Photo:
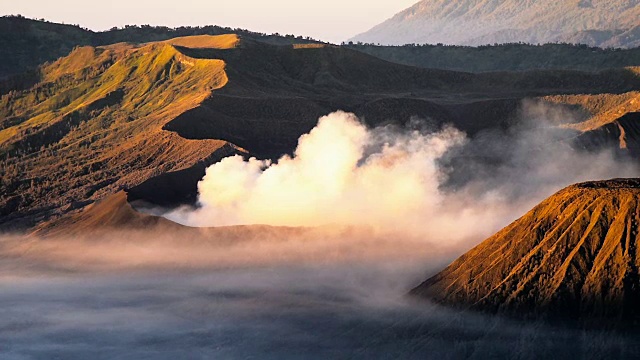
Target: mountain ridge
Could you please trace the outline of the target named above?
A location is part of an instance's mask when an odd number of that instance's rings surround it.
[[[189,140],[162,129],[166,122],[196,106],[215,90],[225,86],[228,80],[223,61],[215,59],[194,59],[183,54],[172,44],[154,43],[137,47],[123,44],[97,48],[91,47],[76,48],[70,55],[42,68],[42,80],[32,88],[24,91],[14,91],[2,97],[0,103],[0,151],[3,155],[1,204],[0,209],[6,223],[20,226],[21,218],[34,211],[46,219],[54,213],[72,211],[116,191],[138,185],[149,178],[163,173],[187,169],[203,162],[207,164],[239,151],[227,142],[213,139]],[[230,39],[222,38],[224,44]]]
[[[127,25],[121,29],[116,27],[105,31],[94,31],[75,25],[64,24],[27,18],[19,15],[0,16],[0,55],[2,59],[0,63],[0,79],[18,75],[31,70],[47,62],[52,62],[59,58],[67,55],[76,47],[90,46],[97,47],[122,43],[139,44],[164,41],[175,38],[193,36],[213,36],[229,34],[238,34],[248,39],[252,39],[270,44],[279,45],[298,43],[320,43],[310,38],[260,33],[242,29],[235,29],[213,25],[200,27],[184,27],[170,28],[165,26],[133,25]]]
[[[26,83],[0,97],[0,172],[3,190],[0,194],[0,230],[29,229],[41,222],[74,211],[121,190],[129,191],[133,199],[169,207],[195,203],[198,182],[206,167],[226,156],[240,154],[275,159],[294,150],[299,137],[313,128],[320,117],[339,109],[355,113],[371,127],[389,124],[404,125],[414,116],[426,119],[435,127],[450,123],[472,136],[484,130],[506,128],[518,120],[523,98],[544,101],[544,96],[558,96],[557,106],[583,106],[570,96],[597,96],[604,93],[621,98],[640,88],[640,78],[633,68],[611,69],[596,73],[568,70],[480,73],[418,68],[389,62],[345,47],[326,45],[274,45],[231,34],[182,38],[142,44],[121,43],[97,47],[78,47],[67,56],[40,67],[40,76],[34,84]],[[586,141],[585,144],[610,144],[611,131],[603,131],[604,141]],[[592,116],[625,102],[615,100],[610,107],[593,109]],[[631,143],[637,141],[635,132],[628,131],[625,141]]]
[[[410,43],[437,43],[467,45],[477,45],[516,42],[536,43],[559,42],[575,42],[604,47],[633,47],[638,45],[640,40],[639,24],[637,20],[640,16],[640,3],[636,0],[602,0],[558,1],[546,0],[537,1],[515,0],[500,1],[484,0],[468,0],[452,2],[443,0],[422,0],[368,31],[354,37],[353,41],[399,45]]]

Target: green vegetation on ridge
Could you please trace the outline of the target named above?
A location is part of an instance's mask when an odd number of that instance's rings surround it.
[[[170,28],[161,26],[128,26],[101,32],[94,32],[75,25],[58,24],[16,16],[0,17],[0,80],[0,94],[15,88],[23,88],[39,81],[33,70],[40,65],[66,55],[77,46],[101,46],[125,42],[133,44],[167,40],[171,38],[198,35],[217,35],[235,33],[245,38],[273,45],[311,44],[320,42],[307,37],[275,34],[270,35],[243,30],[215,26]],[[510,44],[477,47],[434,45],[378,46],[370,44],[350,44],[344,46],[396,63],[418,67],[473,72],[500,71],[517,71],[537,69],[568,69],[590,71],[629,66],[640,66],[640,49],[603,49],[589,47],[585,45],[555,44],[538,45]],[[29,70],[33,71],[17,78],[6,80],[10,76],[15,76]]]
[[[585,71],[597,71],[609,68],[616,68],[640,65],[640,48],[626,49],[605,49],[590,47],[586,45],[556,44],[532,45],[519,43],[487,45],[476,47],[465,46],[431,45],[380,46],[371,44],[358,44],[348,43],[348,47],[388,61],[417,67],[443,69],[472,72],[510,71],[524,71],[538,69],[571,69]]]

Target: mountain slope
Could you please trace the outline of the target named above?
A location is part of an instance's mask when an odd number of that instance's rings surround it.
[[[521,0],[496,1],[490,0],[464,0],[460,1],[434,0],[423,0],[418,3],[396,15],[392,18],[368,31],[355,37],[354,41],[399,45],[407,43],[437,43],[475,45],[514,42],[542,43],[561,41],[575,41],[597,46],[633,47],[638,41],[638,18],[640,18],[640,0],[578,0],[564,1],[542,0],[535,1]]]
[[[134,210],[127,200],[127,195],[124,191],[120,191],[86,207],[82,211],[55,221],[40,224],[37,229],[32,235],[45,235],[51,237],[58,236],[81,235],[86,235],[99,229],[107,229],[148,230],[160,228],[164,230],[173,230],[183,228],[178,224],[170,221],[161,217],[157,217],[141,213]]]
[[[66,56],[71,50],[78,46],[104,46],[124,42],[137,44],[152,42],[158,42],[178,37],[210,35],[216,36],[232,33],[240,34],[245,37],[271,44],[315,43],[316,41],[300,37],[273,35],[268,35],[240,29],[223,28],[218,26],[188,27],[171,28],[159,26],[126,26],[122,28],[114,28],[108,31],[96,32],[73,25],[61,24],[25,18],[21,16],[1,16],[0,21],[0,79],[18,75],[26,71],[31,71],[46,62],[54,61],[60,57]],[[3,91],[2,84],[0,84],[0,95]],[[30,80],[36,74],[31,74]]]
[[[436,127],[449,122],[472,136],[485,130],[506,128],[518,122],[523,99],[578,94],[623,94],[640,89],[640,78],[633,68],[612,69],[596,73],[563,70],[484,73],[479,74],[419,68],[391,63],[347,48],[334,46],[278,46],[230,34],[216,36],[194,36],[138,45],[123,43],[100,47],[79,47],[66,57],[41,67],[39,81],[20,90],[12,90],[0,98],[0,230],[23,230],[80,208],[122,190],[127,190],[131,200],[141,200],[166,207],[195,201],[196,185],[207,166],[225,156],[240,152],[264,158],[277,158],[293,150],[299,137],[315,126],[319,117],[337,110],[354,112],[372,126],[383,124],[404,124],[416,116]]]
[[[0,144],[2,188],[0,195],[0,212],[6,225],[19,228],[26,216],[27,226],[33,225],[38,218],[72,210],[124,188],[135,186],[154,176],[191,167],[201,162],[209,163],[236,151],[234,147],[221,140],[188,140],[161,128],[169,121],[199,104],[215,90],[225,86],[228,80],[223,61],[214,59],[194,59],[184,55],[169,43],[155,43],[138,47],[122,45],[99,48],[85,47],[74,50],[70,55],[42,68],[43,80],[30,89],[5,95],[0,100]],[[218,39],[225,48],[229,46],[229,37],[208,40],[204,45],[210,46]]]
[[[621,180],[584,183],[568,187],[546,200],[516,221],[461,257],[441,272],[428,280],[411,292],[416,295],[430,298],[441,303],[492,312],[498,311],[523,315],[546,315],[587,319],[611,318],[630,323],[640,322],[640,283],[638,270],[640,255],[638,251],[638,226],[640,219],[640,179]]]

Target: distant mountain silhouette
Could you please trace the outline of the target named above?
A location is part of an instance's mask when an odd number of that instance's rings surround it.
[[[368,31],[355,37],[353,40],[371,43],[394,44],[418,43],[476,45],[515,42],[537,43],[558,42],[582,43],[602,47],[635,47],[640,45],[640,0],[567,0],[563,1],[547,0],[506,0],[502,1],[490,0],[423,0]]]

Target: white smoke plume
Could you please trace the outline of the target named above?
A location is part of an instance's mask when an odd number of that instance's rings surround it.
[[[637,176],[637,168],[617,162],[608,152],[594,154],[579,153],[562,144],[561,149],[549,145],[548,135],[530,134],[493,134],[470,141],[464,133],[449,125],[431,132],[383,127],[369,130],[354,114],[336,112],[322,118],[311,132],[301,137],[293,156],[284,156],[274,163],[253,158],[246,160],[239,156],[229,157],[209,167],[198,186],[200,208],[193,210],[181,209],[165,215],[170,219],[191,226],[204,227],[251,224],[283,226],[362,226],[385,233],[407,235],[450,246],[463,241],[480,241],[522,215],[537,203],[561,188],[575,182],[625,176]],[[447,162],[448,157],[464,150],[479,153],[487,149],[504,155],[503,165],[493,168],[461,155],[463,161]],[[472,173],[462,186],[447,186],[453,175]]]
[[[442,200],[437,190],[445,175],[435,161],[452,147],[462,144],[465,140],[464,134],[450,127],[432,135],[423,136],[416,132],[389,139],[377,136],[366,128],[354,115],[340,112],[321,118],[316,128],[302,137],[293,157],[285,156],[276,163],[251,159],[245,162],[240,156],[230,157],[208,168],[206,175],[199,185],[200,202],[204,207],[190,220],[203,225],[262,224],[296,226],[313,226],[331,224],[377,225],[387,227],[401,227],[414,226],[424,221],[422,217],[430,209],[436,208]]]
[[[181,211],[168,215],[171,219],[193,226],[218,226],[244,224],[262,224],[282,226],[356,225],[370,227],[387,232],[427,236],[431,239],[461,239],[478,234],[478,224],[486,224],[487,230],[497,228],[495,212],[486,211],[495,207],[495,194],[488,194],[483,198],[474,197],[469,204],[454,194],[444,195],[439,188],[447,177],[447,171],[438,164],[438,160],[450,149],[463,145],[466,141],[466,135],[452,127],[446,127],[437,132],[425,135],[417,131],[399,133],[382,129],[369,130],[352,114],[337,112],[320,119],[317,126],[308,134],[302,136],[293,157],[285,156],[273,163],[252,158],[246,161],[241,156],[229,157],[208,168],[205,176],[199,184],[199,201],[202,207],[195,212]],[[488,235],[489,230],[479,235]]]

